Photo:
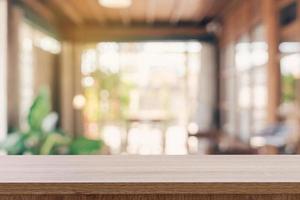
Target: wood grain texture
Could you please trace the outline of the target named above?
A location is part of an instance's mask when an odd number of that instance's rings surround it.
[[[133,194],[300,194],[300,156],[2,156],[0,159],[0,195],[13,194]]]
[[[284,195],[286,194],[278,195],[196,195],[192,194],[184,195],[178,195],[174,194],[172,195],[63,195],[65,196],[57,195],[34,195],[12,196],[0,196],[0,200],[41,200],[39,199],[48,200],[300,200],[300,195]]]
[[[113,9],[105,7],[99,4],[97,0],[22,0],[25,4],[39,15],[47,19],[55,17],[62,27],[67,25],[71,22],[76,25],[84,25],[91,24],[96,27],[100,24],[109,24],[111,23],[119,25],[128,25],[127,19],[137,24],[158,23],[172,23],[172,21],[179,22],[201,22],[206,17],[210,18],[218,14],[222,9],[221,5],[225,5],[224,0],[162,0],[133,0],[132,4],[129,8],[117,9]],[[226,3],[230,3],[233,0],[226,0]]]

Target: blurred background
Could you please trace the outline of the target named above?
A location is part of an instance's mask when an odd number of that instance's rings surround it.
[[[108,155],[117,154],[166,155],[208,154],[300,154],[300,0],[112,0],[0,0],[0,149],[2,155],[53,154],[103,154]]]

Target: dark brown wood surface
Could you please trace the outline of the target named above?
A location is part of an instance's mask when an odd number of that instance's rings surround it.
[[[279,195],[195,195],[191,194],[183,195],[175,195],[177,194],[167,195],[163,194],[161,195],[63,195],[65,196],[59,195],[34,195],[12,196],[0,196],[1,200],[59,200],[300,200],[300,195],[283,195],[285,194]]]

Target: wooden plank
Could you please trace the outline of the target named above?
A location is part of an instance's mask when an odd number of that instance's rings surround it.
[[[175,24],[179,22],[181,18],[184,13],[186,6],[185,1],[175,0],[175,1],[172,13],[169,20],[171,22],[169,23]]]
[[[0,158],[0,199],[12,200],[17,199],[28,199],[32,200],[45,199],[51,200],[64,199],[87,200],[85,199],[106,200],[120,199],[127,200],[153,199],[162,200],[192,200],[234,200],[245,199],[268,200],[278,199],[285,200],[298,200],[300,196],[300,177],[299,172],[300,156],[172,156],[42,156],[10,156]]]
[[[2,156],[0,159],[0,183],[20,183],[24,182],[29,183],[48,183],[55,182],[68,183],[73,182],[78,183],[91,183],[96,182],[108,183],[112,182],[116,183],[133,182],[141,183],[156,182],[200,183],[251,182],[260,183],[296,182],[300,182],[300,156],[200,156],[103,156]]]
[[[156,13],[156,21],[160,22],[164,22],[169,20],[171,16],[172,11],[174,6],[175,0],[166,0],[162,1],[160,0],[156,0],[158,5]]]
[[[63,195],[74,194],[82,194],[105,195],[109,194],[113,195],[130,194],[171,194],[195,194],[200,195],[219,194],[223,195],[228,194],[250,194],[254,195],[261,194],[299,194],[300,183],[132,183],[128,182],[124,183],[59,183],[0,183],[0,197],[3,195],[37,195],[41,194],[54,195],[59,194]]]
[[[226,7],[231,5],[230,4],[234,3],[234,0],[229,0],[231,1],[225,0],[214,0],[214,5],[213,3],[212,8],[211,10],[207,10],[207,16],[214,17],[218,16],[221,12],[223,12],[225,8],[228,8]]]
[[[130,11],[127,7],[126,9],[122,9],[119,11],[121,20],[123,24],[123,25],[127,26],[130,25],[131,21],[131,18]]]
[[[217,12],[215,17],[218,18],[226,18],[226,16],[231,15],[232,11],[233,13],[235,9],[236,11],[236,6],[242,1],[240,0],[230,0],[228,3],[227,1],[223,8],[218,14]]]
[[[129,10],[131,21],[134,23],[144,23],[146,20],[146,11],[147,5],[146,0],[133,0],[132,3],[132,5],[128,8]]]
[[[107,23],[120,24],[122,24],[122,21],[120,13],[123,8],[122,9],[110,8],[105,7],[100,4],[99,4],[101,8],[102,11],[106,17]],[[129,8],[124,8],[127,9]]]
[[[95,19],[94,17],[94,13],[90,11],[89,7],[87,2],[93,2],[90,0],[69,0],[68,2],[76,11],[77,15],[81,17],[84,21],[86,23],[90,22],[91,20]],[[99,3],[97,7],[95,7],[96,9],[100,7]],[[98,11],[99,13],[99,10]]]
[[[156,0],[134,0],[131,7],[124,9],[111,9],[103,7],[95,0],[51,0],[47,1],[37,0],[22,0],[40,15],[52,23],[54,19],[58,19],[61,25],[67,25],[67,23],[71,22],[77,25],[86,24],[102,24],[107,21],[110,23],[127,25],[133,23],[153,24],[156,20],[162,23],[171,23],[175,24],[180,21],[191,22],[200,22],[205,16],[215,14],[216,11],[220,1],[212,0],[188,0],[184,1],[178,0],[166,0],[162,1]],[[67,20],[63,18],[65,16]]]
[[[35,12],[46,20],[50,23],[55,24],[56,22],[56,18],[54,14],[52,12],[46,5],[39,1],[35,0],[23,0],[24,3],[28,6]]]
[[[90,1],[86,1],[87,6],[91,13],[94,17],[99,23],[104,24],[106,19],[105,15],[104,14],[102,9],[97,0],[88,0]]]
[[[48,2],[52,4],[57,8],[57,9],[62,11],[64,15],[68,17],[74,24],[79,25],[83,23],[84,22],[81,16],[78,15],[78,13],[70,3],[71,2],[59,0],[52,0]]]
[[[204,19],[202,18],[208,17],[212,17],[212,15],[216,15],[215,14],[217,7],[218,9],[217,4],[219,4],[223,1],[217,0],[219,1],[213,0],[201,0],[198,4],[196,12],[193,13],[192,20],[196,21],[200,21]]]
[[[220,0],[219,1],[211,0],[187,0],[185,1],[177,1],[177,7],[174,7],[173,12],[173,14],[170,20],[172,23],[176,23],[180,21],[198,22],[202,21],[205,17],[212,17],[212,13],[214,16],[217,9],[217,4],[220,4]]]
[[[24,195],[20,196],[16,195],[1,195],[0,198],[7,200],[38,200],[42,199],[53,200],[62,200],[60,199],[67,200],[106,200],[240,200],[244,199],[267,200],[298,200],[300,197],[299,195],[288,195],[284,194],[280,195],[264,195],[266,194],[258,195],[205,195],[185,194],[181,195],[175,194],[156,194],[152,195],[147,194],[131,195],[123,194],[125,195],[82,195],[78,194],[76,195]]]
[[[156,15],[157,9],[158,11],[157,5],[158,7],[158,1],[156,0],[149,0],[147,1],[146,16],[146,22],[149,24],[153,24],[155,21]]]

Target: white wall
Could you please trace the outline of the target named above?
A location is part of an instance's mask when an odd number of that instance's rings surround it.
[[[6,73],[7,67],[7,0],[0,0],[0,141],[4,139],[7,133],[7,96],[6,81],[6,77],[7,71]]]

